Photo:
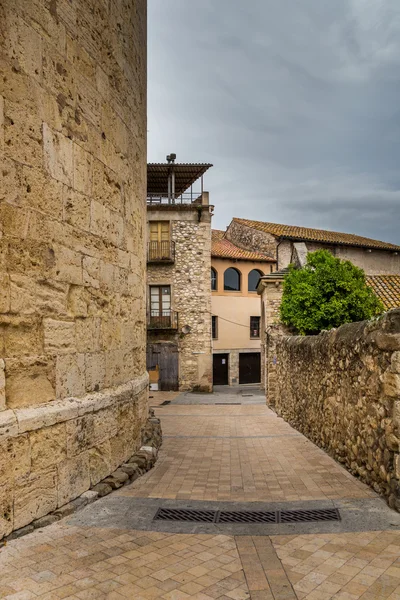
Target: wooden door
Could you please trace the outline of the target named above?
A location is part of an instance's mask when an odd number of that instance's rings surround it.
[[[154,343],[147,346],[147,369],[155,369],[158,365],[159,375],[159,389],[163,391],[177,391],[179,388],[179,357],[177,344],[173,343]]]
[[[239,384],[260,383],[261,379],[261,365],[260,352],[253,353],[239,353]]]
[[[229,385],[229,354],[213,354],[213,385]]]

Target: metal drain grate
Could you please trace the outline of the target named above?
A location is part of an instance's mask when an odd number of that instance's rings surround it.
[[[286,523],[310,522],[317,521],[340,521],[340,516],[339,511],[333,508],[331,509],[300,510],[286,511],[281,511],[280,516],[280,523]]]
[[[217,522],[222,523],[276,523],[276,512],[248,511],[221,511],[219,518]]]
[[[215,522],[215,518],[218,513],[217,511],[207,510],[181,509],[171,509],[159,508],[153,520],[174,521],[201,522],[211,523]]]
[[[159,508],[153,520],[189,522],[218,523],[294,523],[322,521],[341,521],[339,510],[335,508],[306,510],[259,511],[223,511],[184,509],[175,509]]]

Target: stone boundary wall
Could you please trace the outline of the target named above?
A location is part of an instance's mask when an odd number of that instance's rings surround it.
[[[327,451],[350,471],[387,499],[390,506],[400,511],[400,458],[399,451],[400,419],[400,308],[386,313],[378,320],[347,324],[335,330],[314,336],[297,337],[284,335],[270,331],[267,337],[267,402],[274,407],[277,413],[316,444]]]

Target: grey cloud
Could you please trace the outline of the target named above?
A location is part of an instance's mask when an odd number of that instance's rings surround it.
[[[290,0],[255,0],[245,3],[240,0],[149,0],[149,160],[163,160],[168,152],[175,151],[181,161],[211,161],[215,166],[205,178],[215,207],[214,226],[222,228],[235,216],[347,231],[400,243],[400,181],[399,168],[400,144],[400,6],[397,0],[305,0],[301,3]]]

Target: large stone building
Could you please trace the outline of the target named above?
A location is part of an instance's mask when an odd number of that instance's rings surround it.
[[[308,228],[234,218],[227,229],[226,237],[237,245],[248,250],[253,250],[262,252],[276,259],[278,270],[284,269],[292,262],[300,261],[309,252],[321,249],[329,250],[337,257],[344,260],[348,260],[365,271],[369,275],[380,275],[395,274],[400,275],[400,246],[351,234]]]
[[[213,385],[234,385],[260,382],[261,371],[260,350],[260,302],[257,293],[257,285],[260,277],[275,270],[275,260],[259,252],[242,249],[227,239],[223,231],[212,230],[211,264],[211,296],[213,351]]]
[[[203,190],[203,175],[213,165],[207,164],[189,164],[175,163],[175,155],[168,155],[166,164],[148,164],[147,204],[147,348],[147,364],[151,379],[163,390],[181,390],[212,391],[211,303],[209,276],[211,265],[211,219],[213,207],[209,203],[209,193]]]
[[[98,2],[84,0],[43,2],[2,0],[0,7],[0,155],[2,163],[0,193],[0,538],[65,504],[108,475],[137,449],[148,412],[148,378],[145,362],[146,326],[145,322],[146,134],[146,1]]]

